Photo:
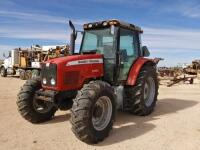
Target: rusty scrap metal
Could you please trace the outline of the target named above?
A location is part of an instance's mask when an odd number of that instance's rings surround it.
[[[186,83],[184,82],[189,82],[189,84],[193,84],[194,80],[195,77],[196,79],[196,76],[190,77],[182,76],[184,77],[177,77],[179,78],[175,77],[174,79],[170,80],[170,82],[168,82],[167,86],[170,87],[173,85],[177,84],[178,83],[182,82]]]
[[[195,60],[191,62],[193,63],[192,64],[187,66],[188,67],[183,68],[184,73],[186,74],[193,75],[197,75],[199,70],[200,70],[200,60]]]

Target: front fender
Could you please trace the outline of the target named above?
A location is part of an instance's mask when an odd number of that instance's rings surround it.
[[[4,64],[1,64],[0,67],[1,69],[2,67],[6,68]]]
[[[151,65],[156,65],[153,59],[146,58],[140,57],[139,57],[132,66],[130,70],[126,84],[127,85],[134,86],[137,79],[138,75],[140,71],[143,66],[149,63]]]

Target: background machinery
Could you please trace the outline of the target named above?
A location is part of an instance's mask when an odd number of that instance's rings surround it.
[[[2,63],[0,69],[1,75],[2,77],[6,77],[8,75],[16,75],[17,71],[19,73],[20,79],[25,80],[37,77],[40,75],[41,63],[50,59],[63,56],[67,56],[69,52],[69,47],[68,45],[56,46],[43,46],[41,47],[37,45],[27,49],[17,48],[9,52],[9,56],[5,58],[3,64]]]
[[[119,109],[141,116],[149,115],[153,111],[156,104],[158,92],[158,84],[156,68],[157,61],[147,58],[150,54],[146,46],[141,46],[140,35],[143,31],[137,26],[117,20],[108,20],[98,22],[88,23],[83,25],[84,31],[80,52],[77,54],[74,53],[75,41],[77,33],[74,26],[71,21],[69,23],[72,30],[70,48],[72,55],[64,57],[52,59],[41,64],[41,80],[28,80],[23,86],[19,92],[17,101],[18,109],[23,118],[32,123],[38,123],[50,120],[58,109],[64,110],[71,109],[71,123],[73,133],[82,141],[88,143],[97,143],[107,137],[113,125],[116,110]]]

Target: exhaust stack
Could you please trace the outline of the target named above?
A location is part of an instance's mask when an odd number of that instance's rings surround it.
[[[73,24],[71,20],[69,20],[69,25],[71,29],[70,42],[70,50],[71,54],[74,54],[75,48],[75,42],[77,35],[77,33]]]

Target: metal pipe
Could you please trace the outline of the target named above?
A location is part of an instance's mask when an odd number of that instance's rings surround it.
[[[75,42],[77,34],[74,26],[72,22],[71,21],[70,19],[69,21],[69,25],[71,29],[70,42],[70,50],[71,54],[74,54],[75,48]]]

